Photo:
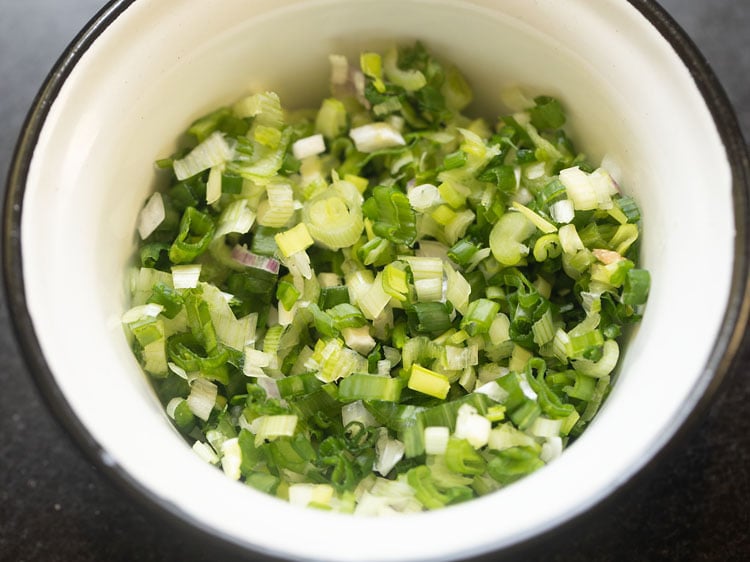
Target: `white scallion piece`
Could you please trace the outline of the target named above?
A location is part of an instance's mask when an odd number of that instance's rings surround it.
[[[467,312],[470,298],[471,288],[470,284],[466,280],[461,273],[455,270],[446,263],[444,270],[446,278],[446,298],[454,307],[457,311],[464,315]]]
[[[169,361],[168,366],[169,370],[184,380],[188,380],[188,375],[186,371],[174,363],[170,362]]]
[[[165,409],[166,412],[169,417],[174,420],[175,418],[175,411],[179,405],[185,401],[182,397],[175,397],[170,400],[167,405]]]
[[[356,92],[358,100],[365,105],[369,107],[369,102],[364,95],[366,83],[365,75],[358,69],[354,69],[351,74],[351,78]]]
[[[241,472],[242,455],[238,439],[236,437],[224,441],[221,446],[221,454],[222,452],[221,462],[222,468],[225,474],[230,478],[234,480],[240,480]]]
[[[182,159],[176,160],[172,163],[175,175],[180,181],[188,178],[215,166],[222,164],[230,160],[233,156],[233,149],[227,142],[223,134],[217,131],[213,133],[196,147]]]
[[[562,439],[558,436],[554,436],[549,438],[542,446],[540,456],[541,460],[548,463],[559,457],[563,449]]]
[[[466,367],[463,371],[457,383],[469,393],[473,392],[476,386],[477,378],[475,369],[472,367]]]
[[[269,227],[278,228],[285,226],[294,213],[294,194],[291,184],[284,181],[277,181],[268,184],[266,188],[268,199],[260,204],[258,208],[257,219],[260,225]]]
[[[218,393],[218,388],[214,383],[203,378],[197,378],[192,382],[191,391],[187,399],[188,406],[192,413],[201,419],[206,421],[214,407]]]
[[[164,306],[154,303],[148,303],[150,304],[140,305],[133,307],[124,313],[121,319],[124,324],[130,324],[132,323],[148,317],[155,318],[164,310]]]
[[[320,505],[329,505],[334,495],[334,491],[333,487],[327,484],[319,484],[298,483],[289,485],[288,491],[289,501],[293,506],[306,507],[311,504]]]
[[[545,175],[545,162],[538,162],[533,164],[526,167],[524,173],[527,179],[532,180],[540,178]]]
[[[582,211],[596,209],[598,206],[598,199],[595,188],[590,179],[589,175],[576,166],[562,170],[559,175],[560,180],[566,188],[568,197],[573,203],[576,210]]]
[[[212,464],[216,464],[219,462],[219,458],[215,451],[213,450],[211,446],[201,441],[196,441],[192,447],[193,451],[202,459],[206,462]]]
[[[523,205],[529,204],[534,198],[533,194],[529,190],[524,187],[519,188],[512,200]]]
[[[284,125],[284,112],[278,95],[274,92],[267,92],[258,92],[242,99],[233,105],[233,109],[237,117],[243,118],[254,117],[254,125],[261,125],[269,127],[279,128]]]
[[[344,328],[341,332],[344,338],[346,345],[350,348],[365,356],[376,346],[376,342],[370,334],[368,325],[356,328]]]
[[[270,377],[266,376],[261,376],[256,379],[258,386],[264,389],[268,398],[279,399],[281,398],[280,394],[276,380]]]
[[[388,346],[383,346],[383,351],[385,359],[390,362],[391,366],[394,367],[400,363],[401,359],[401,353],[395,348]]]
[[[149,199],[141,211],[139,217],[138,229],[140,237],[144,240],[152,234],[164,220],[166,215],[163,199],[161,193],[155,192]]]
[[[312,272],[309,255],[304,250],[293,253],[289,256],[282,259],[282,261],[294,276],[300,276],[306,279],[312,279]]]
[[[213,166],[210,170],[206,188],[206,202],[210,205],[218,201],[221,197],[223,164],[221,165]]]
[[[341,277],[335,273],[328,272],[324,272],[317,275],[318,281],[321,288],[328,288],[336,286],[340,286],[342,283]]]
[[[374,470],[384,476],[386,476],[404,456],[405,447],[402,442],[395,439],[390,439],[386,430],[382,428],[380,437],[376,443],[376,461],[374,465]]]
[[[188,264],[186,265],[176,265],[172,267],[172,276],[173,284],[175,289],[185,289],[196,288],[199,281],[201,270],[201,264]]]
[[[399,115],[392,114],[388,116],[386,122],[389,124],[395,129],[400,132],[402,132],[404,128],[405,124],[405,119]]]
[[[515,187],[517,188],[519,187],[521,182],[522,170],[520,166],[519,165],[515,165],[513,169],[514,173],[515,181]],[[521,188],[526,191],[526,193],[530,195],[528,191],[524,188]],[[523,204],[525,202],[518,199],[517,200]]]
[[[279,302],[277,312],[277,320],[280,325],[285,327],[291,325],[293,322],[295,313],[299,310],[296,302],[290,309],[291,310],[287,310],[282,302]]]
[[[539,416],[534,421],[528,431],[528,432],[537,437],[550,438],[559,436],[563,419],[551,419],[543,416]]]
[[[510,319],[503,313],[498,313],[490,326],[489,334],[490,340],[493,345],[498,345],[507,341],[510,339]]]
[[[449,260],[448,255],[447,254],[450,248],[444,244],[440,242],[429,240],[419,240],[419,246],[415,251],[415,255],[418,257],[427,257],[438,258],[445,262]]]
[[[525,373],[521,373],[519,376],[519,386],[521,389],[524,396],[530,400],[537,400],[538,396],[536,392],[532,389],[526,377]]]
[[[381,122],[377,122],[350,129],[350,136],[354,142],[357,150],[364,153],[368,153],[387,148],[398,146],[404,146],[406,142],[398,130],[388,123]]]
[[[245,348],[244,357],[243,371],[246,376],[260,377],[265,375],[264,368],[276,368],[278,361],[276,354],[269,353],[251,348],[251,347]]]
[[[407,196],[411,205],[416,211],[425,212],[434,207],[439,205],[443,202],[441,198],[437,187],[431,184],[423,184],[412,187],[408,191]]]
[[[379,316],[391,299],[390,295],[386,293],[382,286],[382,275],[380,272],[374,281],[370,270],[356,270],[346,275],[347,286],[351,303],[359,306],[366,318],[373,320]]]
[[[377,361],[377,374],[381,376],[389,376],[392,368],[391,362],[386,359]]]
[[[488,363],[480,366],[477,376],[480,384],[484,384],[488,382],[494,381],[508,373],[509,369],[506,367],[501,366],[496,363]]]
[[[456,243],[458,239],[464,236],[468,228],[475,222],[476,216],[470,209],[464,209],[464,210],[457,212],[454,218],[445,227],[445,237],[448,243],[452,245]]]
[[[535,106],[535,102],[530,98],[516,85],[503,89],[500,93],[501,100],[512,112],[519,112],[527,110]]]
[[[485,446],[488,442],[491,429],[491,422],[486,418],[477,412],[475,408],[467,404],[463,404],[459,409],[456,421],[455,436],[460,439],[465,439],[475,448],[479,448]]]
[[[606,210],[615,207],[611,197],[619,192],[614,181],[608,172],[602,168],[598,168],[588,176],[593,187],[597,197],[598,204],[598,208]]]
[[[566,224],[559,229],[558,234],[563,251],[567,254],[575,254],[576,252],[585,248],[577,232],[575,225],[571,224]]]
[[[415,279],[414,284],[418,302],[437,302],[442,300],[443,296],[443,281],[442,276],[439,278]]]
[[[459,347],[451,345],[446,345],[443,349],[444,356],[442,362],[447,370],[456,371],[465,369],[467,367],[473,366],[478,364],[478,345],[472,345],[465,347]]]
[[[488,258],[491,254],[491,249],[488,247],[481,249],[475,253],[469,261],[466,271],[469,272],[473,271],[481,262]]]
[[[270,415],[262,416],[253,421],[252,426],[255,431],[255,443],[256,447],[261,445],[266,440],[272,440],[278,437],[286,436],[290,437],[294,435],[298,419],[296,415]]]
[[[496,402],[504,402],[508,397],[508,392],[501,387],[493,380],[485,383],[473,391],[477,393],[482,394],[487,396]]]
[[[601,292],[581,291],[580,296],[581,294],[582,308],[586,311],[587,315],[600,312],[601,308]]]
[[[345,405],[341,408],[342,418],[342,423],[345,428],[351,423],[356,422],[362,423],[366,427],[377,427],[379,424],[372,414],[368,411],[361,400],[358,400]]]
[[[162,337],[147,344],[143,348],[143,366],[146,371],[157,376],[166,376],[168,372],[166,346],[166,340]]]
[[[601,169],[606,170],[613,181],[619,192],[618,186],[622,183],[622,167],[613,154],[605,154],[601,162]]]
[[[550,213],[555,222],[562,224],[570,223],[573,219],[575,214],[573,203],[569,199],[565,199],[556,202],[550,205]]]
[[[399,258],[409,263],[415,280],[435,278],[442,279],[443,273],[443,263],[441,258],[435,257],[424,257],[400,256]]]
[[[349,71],[349,66],[347,58],[343,55],[329,54],[329,60],[331,67],[331,75],[330,80],[333,85],[343,85],[348,81]]]
[[[220,454],[222,445],[228,438],[224,433],[215,429],[209,429],[205,434],[207,441],[216,452]]]
[[[387,516],[402,513],[410,513],[422,511],[422,504],[416,499],[414,491],[403,476],[396,480],[389,480],[382,478],[376,478],[375,482],[369,490],[362,490],[358,497],[358,501],[354,514],[358,516]]]
[[[441,426],[430,426],[425,428],[424,432],[425,452],[430,455],[441,455],[445,453],[450,436],[449,428]]]
[[[373,321],[373,336],[379,340],[383,340],[389,332],[394,327],[394,322],[393,307],[386,307]]]
[[[292,146],[293,156],[299,160],[302,160],[308,157],[323,153],[326,149],[324,138],[321,133],[296,140]]]
[[[243,234],[248,232],[253,225],[256,215],[248,205],[248,200],[243,198],[230,203],[221,214],[214,239],[233,233]]]

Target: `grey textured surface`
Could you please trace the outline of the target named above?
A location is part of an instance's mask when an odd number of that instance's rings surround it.
[[[183,561],[231,559],[230,555],[187,534],[136,503],[90,465],[45,408],[21,358],[11,332],[4,298],[0,303],[0,561]],[[750,560],[750,345],[745,345],[730,378],[708,412],[688,435],[615,498],[583,518],[517,554],[522,560],[623,560]],[[5,177],[22,120],[44,77],[66,45],[104,3],[96,0],[0,0],[0,177]],[[717,73],[737,111],[745,138],[750,137],[750,0],[662,0],[662,4],[695,41]]]

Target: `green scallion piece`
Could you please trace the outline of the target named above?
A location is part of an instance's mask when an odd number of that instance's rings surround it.
[[[460,266],[464,266],[468,264],[472,257],[476,254],[479,249],[479,247],[471,241],[466,239],[461,239],[452,246],[448,252],[448,257]]]
[[[360,400],[374,400],[390,402],[398,402],[400,398],[403,383],[400,379],[368,374],[361,374],[355,373],[343,379],[339,385],[339,390],[338,399],[345,402]]]
[[[448,154],[443,161],[442,170],[450,170],[462,167],[466,165],[467,161],[467,154],[460,150],[455,152]]]
[[[487,468],[490,476],[502,484],[507,485],[530,473],[531,473],[545,465],[539,457],[538,453],[529,447],[512,447],[501,451],[497,451],[494,458],[489,461]]]
[[[169,258],[173,264],[190,263],[207,249],[212,239],[216,228],[213,219],[207,214],[201,212],[192,207],[188,207],[185,211],[180,222],[179,231],[169,250]]]
[[[458,439],[454,437],[449,439],[445,453],[445,463],[448,468],[456,473],[470,475],[479,475],[485,472],[486,467],[486,463],[484,459],[468,441],[464,439]]]
[[[299,375],[289,376],[278,379],[276,383],[280,396],[285,399],[290,399],[298,396],[311,394],[321,388],[323,383],[311,373],[307,373]]]
[[[250,251],[256,254],[266,256],[274,256],[278,250],[278,249],[275,239],[275,236],[284,229],[259,226],[255,229],[250,247]]]
[[[355,306],[348,303],[341,303],[331,308],[326,311],[331,318],[335,327],[339,330],[343,330],[346,328],[358,328],[367,324],[367,321],[360,309]]]
[[[244,181],[242,177],[238,175],[227,173],[222,173],[221,184],[221,192],[227,194],[231,194],[236,195],[242,193],[243,181]]]
[[[349,295],[348,288],[343,285],[341,286],[325,287],[321,289],[319,300],[320,309],[327,310],[341,304],[349,304]]]
[[[452,324],[449,312],[445,304],[438,302],[419,302],[412,305],[407,309],[407,313],[410,331],[415,334],[422,334],[435,335],[445,331],[450,328]]]
[[[410,244],[414,242],[417,233],[416,226],[416,217],[407,197],[404,193],[394,188],[380,186],[373,189],[372,197],[366,200],[362,208],[364,213],[373,223],[373,231],[378,235],[396,244]]]
[[[167,318],[172,319],[181,311],[184,303],[183,297],[175,290],[162,283],[158,283],[153,286],[153,291],[146,302],[162,305],[164,309],[161,314]]]
[[[643,269],[630,269],[627,273],[624,282],[624,286],[621,298],[622,303],[628,305],[642,305],[646,303],[650,288],[650,276],[649,272]]]
[[[276,291],[276,299],[282,304],[286,310],[291,310],[295,303],[297,301],[301,294],[292,283],[283,280],[278,283]]]
[[[461,328],[471,336],[488,333],[491,325],[500,309],[499,303],[486,299],[477,299],[469,304],[468,310],[461,322]]]
[[[557,99],[547,96],[540,96],[534,99],[536,105],[529,110],[532,124],[539,129],[558,129],[564,125],[566,121],[565,114],[560,103]]]

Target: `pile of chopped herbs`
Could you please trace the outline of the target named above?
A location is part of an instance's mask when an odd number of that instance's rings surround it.
[[[559,100],[544,96],[524,101],[522,109],[491,122],[461,114],[473,99],[470,87],[456,67],[440,62],[418,44],[381,54],[364,52],[355,66],[342,56],[331,56],[331,96],[311,111],[286,111],[275,92],[258,92],[196,120],[186,132],[190,142],[173,156],[156,162],[170,185],[149,198],[140,216],[138,266],[132,274],[132,307],[123,317],[134,351],[174,423],[204,460],[222,467],[227,476],[296,504],[363,514],[378,514],[439,508],[497,490],[551,462],[590,422],[609,392],[624,327],[639,322],[649,289],[649,273],[637,267],[640,215],[634,199],[622,194],[608,171],[591,166],[564,131],[566,116]]]

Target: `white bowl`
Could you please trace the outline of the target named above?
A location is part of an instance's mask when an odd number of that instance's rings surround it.
[[[9,301],[21,344],[45,396],[66,427],[113,478],[165,512],[239,547],[293,559],[398,561],[453,559],[508,548],[538,535],[585,511],[621,486],[654,457],[713,393],[737,350],[747,316],[748,170],[745,148],[724,94],[695,48],[655,3],[637,0],[504,0],[255,0],[124,0],[111,3],[71,45],[40,93],[24,130],[11,174],[4,232],[5,270]],[[476,92],[475,110],[492,117],[500,113],[499,91],[512,83],[562,98],[574,133],[593,160],[608,155],[621,167],[623,187],[640,202],[644,216],[643,266],[652,272],[651,296],[642,325],[629,344],[616,385],[594,423],[558,460],[512,486],[478,500],[430,513],[371,519],[296,508],[231,480],[198,458],[170,424],[125,340],[119,319],[127,304],[124,270],[135,248],[133,234],[139,209],[154,184],[153,159],[171,152],[177,135],[198,115],[260,88],[277,91],[287,106],[312,104],[326,93],[328,53],[349,54],[417,38],[464,70]]]

